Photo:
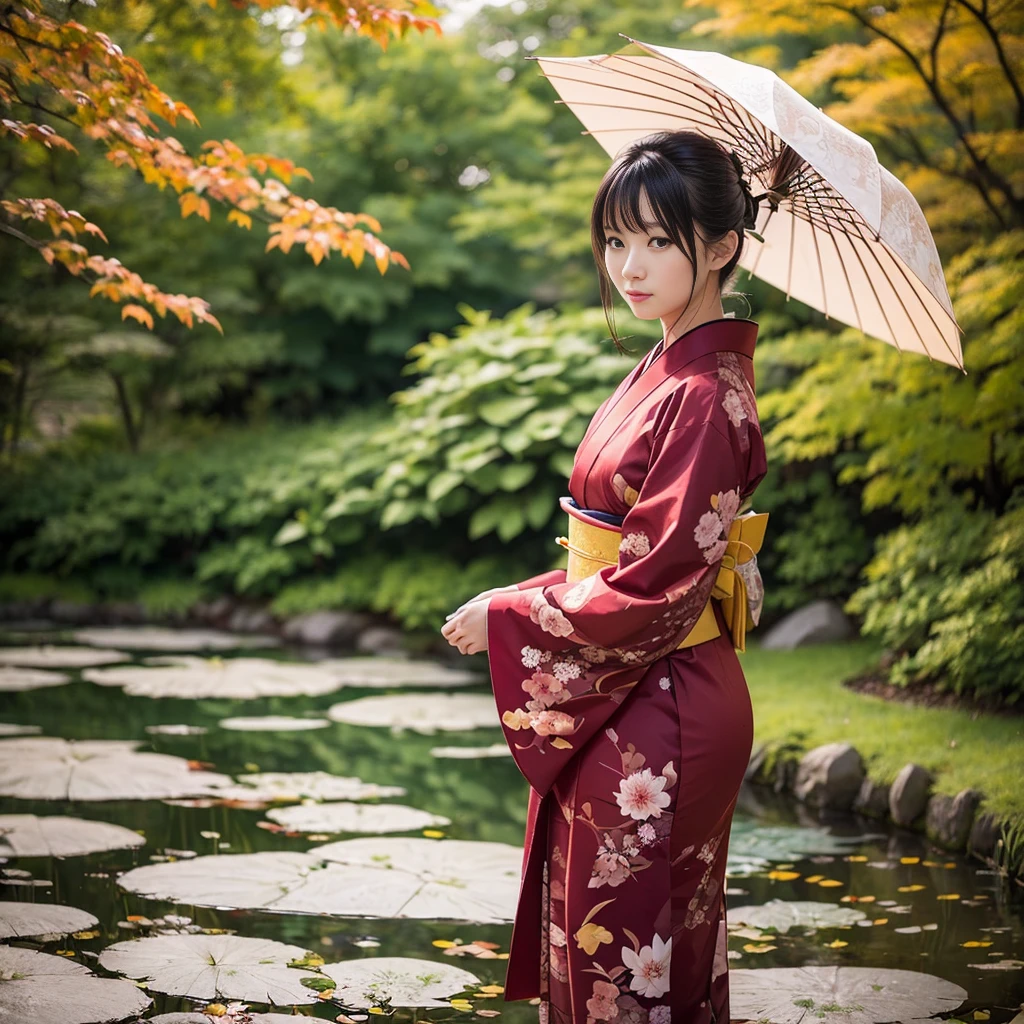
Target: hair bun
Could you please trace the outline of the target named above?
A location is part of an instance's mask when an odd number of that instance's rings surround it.
[[[728,154],[736,172],[738,185],[744,202],[743,227],[747,230],[755,230],[760,199],[753,196],[750,184],[746,177],[745,171],[741,158],[733,151],[729,149]]]

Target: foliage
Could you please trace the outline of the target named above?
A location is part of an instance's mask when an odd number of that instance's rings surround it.
[[[294,176],[312,176],[292,162],[266,153],[247,154],[229,140],[208,140],[201,145],[202,155],[191,155],[177,138],[163,136],[154,115],[175,128],[179,118],[198,125],[198,119],[189,106],[170,97],[152,82],[138,60],[128,56],[106,34],[74,20],[61,20],[46,13],[41,0],[6,5],[0,20],[0,103],[13,110],[21,107],[73,125],[107,150],[107,158],[118,167],[127,166],[161,189],[171,186],[178,195],[181,215],[210,219],[211,200],[228,208],[227,220],[250,229],[254,213],[266,219],[270,235],[266,248],[287,251],[298,241],[317,264],[334,249],[358,265],[369,251],[382,274],[391,260],[409,267],[403,256],[390,250],[373,233],[381,229],[374,217],[324,208],[291,192],[288,186]],[[43,222],[55,238],[43,244],[5,224],[3,230],[36,247],[49,265],[60,261],[75,277],[87,270],[94,283],[91,292],[117,302],[134,299],[121,307],[121,319],[130,317],[153,329],[153,318],[143,301],[162,317],[170,310],[189,328],[197,320],[219,326],[204,300],[164,294],[115,260],[92,255],[75,239],[90,234],[109,241],[101,228],[53,199],[18,197],[0,202],[9,219]],[[389,30],[439,28],[437,21],[381,5],[360,4],[346,9],[324,1],[313,6],[314,23],[332,22],[386,43]],[[6,118],[0,124],[2,131],[25,143],[77,152],[77,147],[51,125]],[[21,85],[31,86],[35,92],[23,96]]]

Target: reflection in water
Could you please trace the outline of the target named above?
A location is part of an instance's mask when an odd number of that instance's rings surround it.
[[[882,966],[930,973],[961,985],[970,995],[958,1016],[978,1008],[991,1009],[994,1024],[1011,1019],[1024,996],[1024,971],[996,969],[1002,962],[1024,957],[1024,915],[995,875],[972,861],[931,851],[924,837],[845,815],[815,812],[764,789],[744,787],[730,841],[728,902],[731,909],[779,900],[827,903],[864,912],[856,923],[813,930],[796,926],[783,933],[730,920],[729,964],[735,969],[811,965]],[[42,735],[78,739],[132,739],[148,749],[193,760],[195,768],[234,776],[259,772],[323,772],[405,792],[392,800],[452,821],[447,827],[425,829],[428,835],[520,845],[525,821],[526,785],[509,757],[432,757],[439,737],[333,722],[327,727],[304,732],[230,731],[217,727],[223,718],[267,716],[321,717],[332,704],[368,696],[370,690],[353,688],[313,697],[272,697],[249,700],[143,698],[86,682],[75,672],[71,685],[4,695],[4,722],[42,727]],[[361,919],[185,907],[142,899],[117,889],[118,873],[168,857],[272,851],[308,851],[320,840],[347,838],[293,833],[268,821],[261,804],[239,798],[233,804],[181,801],[57,802],[3,799],[0,812],[68,815],[117,823],[144,835],[145,847],[64,859],[24,858],[6,865],[51,885],[5,885],[7,898],[66,903],[99,917],[98,936],[49,942],[40,948],[74,950],[77,961],[96,968],[96,954],[111,943],[155,930],[127,919],[135,914],[151,919],[167,914],[192,917],[190,924],[295,944],[321,955],[328,963],[377,956],[414,956],[467,968],[486,985],[501,985],[511,926],[408,920]],[[475,999],[477,1008],[498,1009],[509,1024],[536,1020],[536,1009],[524,1004],[504,1004],[500,997]],[[501,739],[496,730],[444,734],[444,746],[484,747]],[[192,1008],[186,1000],[155,995],[153,1013]],[[322,1003],[300,1011],[333,1021],[339,1007]],[[469,947],[480,956],[445,957],[446,943]],[[431,1020],[441,1011],[419,1011],[402,1019]]]

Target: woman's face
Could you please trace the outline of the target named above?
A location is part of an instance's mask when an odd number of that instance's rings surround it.
[[[644,320],[660,319],[671,322],[687,307],[694,281],[694,269],[685,253],[670,240],[655,220],[645,192],[640,197],[641,216],[648,229],[642,232],[628,231],[620,218],[620,228],[617,232],[607,222],[604,227],[606,237],[605,264],[608,275],[635,315]],[[701,293],[701,284],[715,264],[723,264],[725,260],[707,262],[698,228],[695,224],[697,232],[698,286],[692,293],[695,302]]]

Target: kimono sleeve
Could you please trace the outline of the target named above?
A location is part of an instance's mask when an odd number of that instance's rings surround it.
[[[623,523],[617,563],[573,583],[563,580],[493,595],[487,613],[488,655],[492,687],[505,738],[520,770],[540,796],[546,793],[568,760],[604,726],[653,663],[676,648],[697,621],[711,595],[726,548],[729,527],[746,492],[750,449],[726,420],[724,427],[704,418],[668,427],[653,440],[647,474]]]
[[[624,518],[617,562],[575,583],[560,579],[493,596],[488,610],[488,650],[518,651],[527,646],[553,651],[587,647],[606,649],[660,647],[673,638],[677,645],[696,622],[712,590],[726,548],[728,528],[739,509],[746,487],[747,456],[739,451],[734,432],[709,419],[698,426],[672,426],[652,441],[651,461],[637,499]],[[686,615],[678,615],[685,598]]]

